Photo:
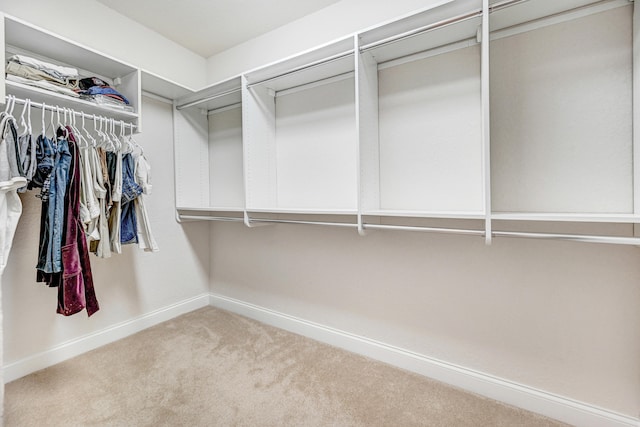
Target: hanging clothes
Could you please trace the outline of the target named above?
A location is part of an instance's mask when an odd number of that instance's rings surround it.
[[[122,253],[121,246],[121,220],[122,208],[121,204],[123,175],[122,177],[122,154],[119,150],[116,152],[107,152],[107,162],[109,174],[109,179],[112,185],[111,192],[111,197],[112,205],[109,212],[109,231],[111,251],[120,254]]]
[[[139,184],[143,191],[136,199],[135,203],[138,220],[138,231],[139,247],[145,251],[156,252],[160,250],[152,233],[150,221],[145,200],[146,196],[150,195],[152,190],[151,177],[151,168],[143,153],[140,153],[135,159],[135,180]]]
[[[46,137],[45,114],[42,115],[42,133],[36,137],[31,131],[30,101],[26,100],[21,119],[21,132],[11,112],[15,104],[15,98],[10,97],[6,112],[0,112],[0,228],[0,268],[4,269],[17,223],[22,211],[22,205],[17,193],[19,188],[40,189],[39,195],[42,203],[36,281],[57,288],[57,313],[69,316],[85,310],[90,317],[100,309],[95,292],[89,256],[90,250],[100,257],[109,258],[113,252],[121,253],[121,245],[138,243],[143,250],[157,251],[157,245],[151,233],[148,214],[142,198],[143,193],[150,194],[149,166],[143,156],[133,156],[134,146],[130,137],[128,144],[124,139],[124,123],[121,122],[120,138],[115,133],[115,122],[100,118],[100,129],[93,128],[100,142],[83,127],[84,135],[76,125],[75,112],[56,107],[51,116],[51,128],[55,130],[55,138]],[[58,113],[58,127],[54,126],[54,113]],[[60,115],[61,109],[64,113],[63,122]],[[103,132],[103,121],[108,124]]]
[[[72,174],[69,183],[68,199],[65,232],[65,244],[62,248],[63,266],[62,282],[58,288],[58,307],[57,312],[66,316],[72,315],[85,308],[89,317],[99,310],[99,305],[95,294],[87,241],[83,226],[80,219],[80,191],[81,179],[79,153],[77,147],[76,140],[71,128],[67,126],[70,148],[72,155]]]
[[[36,140],[36,166],[34,174],[31,181],[28,186],[28,189],[39,188],[43,188],[53,168],[55,155],[53,143],[43,132]],[[42,192],[40,196],[42,199]]]
[[[0,179],[0,278],[6,266],[12,245],[13,238],[17,227],[18,221],[22,213],[22,204],[16,190],[26,184],[26,179],[22,177],[15,177],[8,180]],[[0,151],[0,156],[4,155]]]
[[[9,171],[12,177],[24,177],[24,173],[22,167],[19,157],[19,151],[20,153],[16,123],[13,116],[9,112],[4,112],[0,118],[0,136],[4,142],[5,140]]]
[[[39,278],[50,286],[58,288],[58,302],[57,313],[67,316],[75,314],[85,309],[89,317],[99,310],[99,305],[95,293],[86,237],[80,218],[80,187],[81,183],[80,158],[75,138],[70,127],[58,130],[58,134],[64,130],[66,138],[58,140],[64,145],[65,141],[70,157],[68,186],[65,194],[64,207],[64,242],[60,249],[61,271],[52,273],[42,273]]]
[[[100,211],[95,230],[92,233],[90,239],[90,250],[101,258],[107,258],[111,257],[111,251],[109,223],[107,214],[110,209],[111,199],[111,187],[109,177],[105,150],[97,147],[96,152],[97,157],[94,161],[93,167],[97,170],[95,171],[96,181],[96,195],[98,199]]]
[[[0,122],[0,278],[7,264],[7,263],[17,225],[22,212],[22,204],[17,192],[18,188],[23,187],[26,183],[26,178],[19,175],[17,165],[13,164],[18,160],[15,156],[11,156],[9,147],[15,142],[12,138],[14,134],[6,128],[7,123],[11,121],[9,113],[3,113]]]
[[[54,166],[50,175],[49,181],[48,196],[43,197],[43,206],[41,220],[41,234],[40,247],[37,268],[40,273],[59,273],[62,269],[61,247],[64,234],[65,213],[65,199],[69,177],[69,172],[72,160],[72,156],[69,146],[67,131],[60,127],[57,131],[57,141],[55,147]],[[48,282],[47,277],[39,273],[38,282]]]
[[[120,232],[121,230],[121,238],[120,240],[122,244],[133,244],[138,243],[138,231],[137,216],[135,208],[135,201],[142,192],[142,189],[135,180],[134,171],[134,161],[130,152],[123,155],[122,172],[122,179],[123,179],[121,200],[122,208]]]
[[[28,99],[24,105],[21,117],[21,125],[24,129],[24,132],[19,135],[17,140],[18,144],[18,160],[22,169],[23,175],[29,184],[31,182],[36,171],[37,162],[36,157],[36,142],[32,135],[31,124],[31,107],[30,102]],[[26,186],[18,190],[21,192],[25,192],[27,188]],[[28,116],[28,120],[25,120],[25,112]]]

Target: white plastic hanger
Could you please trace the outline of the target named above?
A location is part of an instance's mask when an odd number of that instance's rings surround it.
[[[46,127],[45,124],[45,114],[47,110],[47,108],[44,102],[42,102],[42,114],[41,118],[42,134],[41,134],[44,139],[45,136]]]
[[[12,95],[8,95],[8,101],[7,101],[4,113],[7,115],[12,116],[13,114],[13,110],[15,106],[15,102],[16,98]]]
[[[24,103],[24,105],[20,118],[20,125],[23,129],[21,136],[25,135],[30,134],[30,130],[26,120],[25,117],[27,110],[30,117],[30,99],[26,99]]]
[[[122,151],[123,147],[121,142],[118,137],[115,133],[115,120],[111,118],[112,119],[108,119],[110,136],[114,142],[117,148],[117,151]]]
[[[130,132],[128,138],[128,142],[133,146],[133,150],[137,148],[140,152],[140,156],[144,156],[144,151],[141,145],[140,146],[134,138],[133,135],[134,124],[129,124]]]
[[[91,146],[96,147],[96,141],[95,139],[86,128],[85,125],[85,115],[83,114],[81,115],[82,121],[82,129],[86,138],[87,141]]]

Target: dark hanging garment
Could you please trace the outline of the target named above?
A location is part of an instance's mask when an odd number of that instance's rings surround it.
[[[46,179],[49,177],[54,165],[54,155],[55,157],[53,142],[44,135],[39,135],[36,141],[36,162],[37,166],[32,179],[28,186],[28,189],[39,188],[43,187]]]
[[[69,177],[72,158],[64,129],[57,129],[57,142],[54,148],[54,154],[53,168],[48,178],[45,182],[41,196],[43,203],[42,209],[38,263],[36,267],[38,271],[38,282],[50,282],[47,275],[62,272],[61,248],[64,238],[64,229],[67,201],[67,191],[69,184]]]
[[[98,311],[99,307],[94,288],[86,236],[80,218],[80,185],[81,180],[79,154],[75,139],[71,129],[67,127],[69,134],[68,142],[72,158],[66,204],[66,215],[64,241],[62,248],[62,272],[52,275],[52,286],[58,286],[58,305],[57,312],[67,317],[86,309],[89,316]]]
[[[121,219],[121,244],[138,244],[137,223],[137,219],[135,207],[135,200],[143,191],[141,187],[135,182],[133,158],[129,152],[123,156],[123,161],[122,172],[123,178],[121,202],[122,206]]]

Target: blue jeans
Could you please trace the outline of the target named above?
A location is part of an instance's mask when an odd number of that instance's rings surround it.
[[[47,208],[47,214],[44,218],[44,211],[41,225],[45,232],[40,234],[44,241],[41,245],[41,255],[37,267],[40,270],[46,273],[56,273],[62,270],[61,250],[65,223],[65,196],[69,178],[69,172],[71,161],[71,154],[69,148],[68,141],[61,137],[58,141],[54,162],[54,166],[50,176],[49,200],[47,204],[43,204],[43,209]]]
[[[122,205],[121,222],[121,238],[120,240],[122,244],[129,244],[138,243],[137,228],[137,218],[135,208],[135,200],[142,192],[142,188],[135,182],[133,157],[128,153],[123,156],[122,172],[123,176],[122,193],[121,201]]]

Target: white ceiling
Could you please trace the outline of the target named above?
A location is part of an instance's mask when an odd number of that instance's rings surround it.
[[[190,50],[206,58],[323,8],[340,0],[134,0],[96,0],[108,7],[157,32]]]

